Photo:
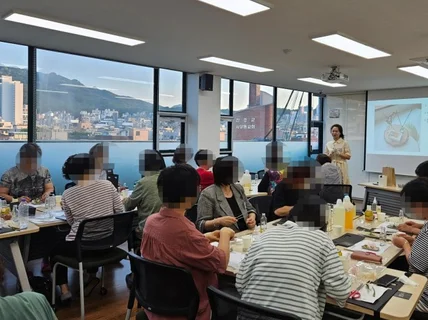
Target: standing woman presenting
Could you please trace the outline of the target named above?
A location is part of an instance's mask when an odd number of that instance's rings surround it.
[[[348,172],[348,167],[347,160],[351,160],[351,151],[348,142],[344,138],[343,130],[342,126],[338,124],[334,124],[330,129],[333,140],[328,142],[326,146],[325,153],[332,159],[332,163],[336,165],[341,171],[343,180],[342,184],[350,184]]]

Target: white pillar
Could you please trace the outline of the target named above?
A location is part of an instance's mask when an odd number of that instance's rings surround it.
[[[192,148],[195,154],[200,149],[207,149],[213,152],[216,158],[219,154],[220,146],[220,120],[221,86],[221,77],[214,76],[213,87],[213,91],[203,91],[199,90],[199,74],[187,74],[187,113],[188,117],[187,126],[187,143]]]

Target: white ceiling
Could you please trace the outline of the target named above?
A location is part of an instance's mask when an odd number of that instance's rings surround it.
[[[134,48],[17,24],[0,20],[0,40],[142,64],[193,72],[208,72],[234,79],[315,92],[322,90],[327,93],[403,87],[428,86],[428,80],[397,70],[397,66],[412,64],[409,59],[428,55],[428,0],[268,0],[273,6],[272,10],[244,18],[194,0],[77,0],[69,1],[47,0],[0,0],[0,14],[1,18],[14,9],[44,17],[138,38],[147,42]],[[323,35],[333,32],[340,32],[393,55],[386,58],[367,60],[310,41],[310,36]],[[345,88],[329,88],[297,81],[297,77],[318,77],[332,65],[339,65],[344,73],[350,76],[349,86]],[[211,55],[274,69],[272,73],[259,73],[219,66],[199,61],[197,58]],[[283,49],[292,49],[286,56]]]

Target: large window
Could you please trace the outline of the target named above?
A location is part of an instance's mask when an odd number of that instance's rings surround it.
[[[183,92],[184,86],[185,76],[182,72],[160,69],[159,72],[159,97],[158,144],[158,149],[166,153],[170,153],[181,143],[185,143],[186,113],[186,108],[183,96],[186,94]]]
[[[36,120],[37,130],[37,140],[42,141],[86,141],[90,140],[111,141],[133,141],[148,142],[153,140],[153,94],[154,90],[153,69],[139,66],[43,50],[37,50],[37,116]]]
[[[233,145],[233,154],[242,161],[245,168],[251,171],[257,171],[263,169],[265,166],[263,159],[265,155],[266,146],[273,138],[274,88],[257,84],[234,81],[233,88]]]
[[[276,135],[277,141],[282,141],[286,144],[284,149],[287,156],[292,157],[299,157],[306,156],[308,152],[308,119],[309,103],[308,99],[309,95],[307,92],[278,88],[277,93],[276,127]]]
[[[26,141],[28,137],[28,55],[28,47],[5,43],[0,43],[0,141]]]

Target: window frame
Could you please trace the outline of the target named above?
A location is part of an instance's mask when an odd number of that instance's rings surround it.
[[[221,114],[221,105],[220,108],[220,122],[224,121],[227,122],[227,147],[225,148],[220,148],[220,154],[225,155],[231,155],[233,151],[232,129],[233,125],[233,118],[234,120],[233,112],[234,98],[233,100],[234,86],[234,80],[222,78],[229,81],[229,110],[228,114]],[[221,87],[220,89],[220,94],[222,94]]]

